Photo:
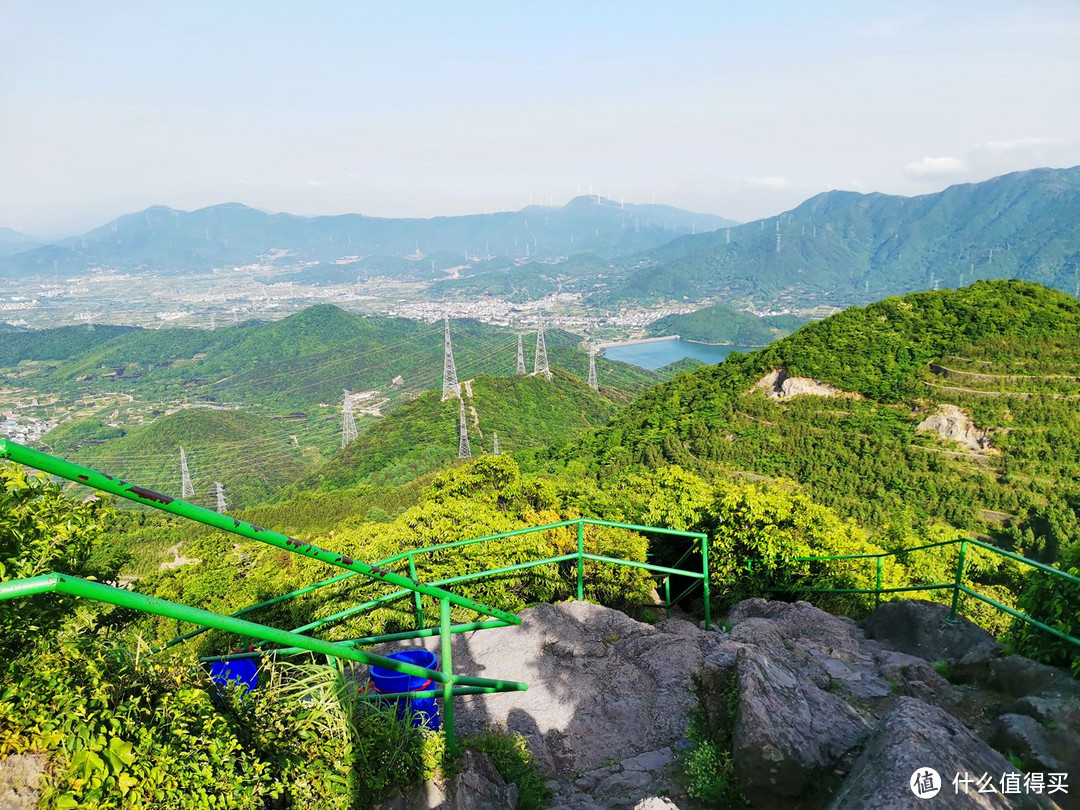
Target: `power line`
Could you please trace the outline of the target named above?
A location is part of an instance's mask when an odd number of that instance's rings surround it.
[[[189,499],[194,497],[194,488],[192,484],[186,457],[183,447],[181,445],[180,450],[181,472],[182,477],[181,496],[182,499]]]
[[[459,424],[459,439],[458,458],[463,459],[471,458],[471,449],[467,429],[467,425],[463,398],[459,398],[460,411]]]
[[[353,402],[347,389],[343,391],[343,417],[341,441],[341,447],[344,448],[350,443],[357,438],[358,434],[353,413]]]
[[[452,352],[449,317],[445,318],[444,357],[443,383],[442,394],[442,402],[454,396],[460,397],[460,387]]]
[[[534,375],[542,374],[545,378],[550,380],[552,376],[549,368],[546,347],[543,319],[541,314],[539,321],[534,358]]]

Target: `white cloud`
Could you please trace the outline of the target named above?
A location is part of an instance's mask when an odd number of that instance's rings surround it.
[[[909,176],[915,178],[935,178],[946,177],[961,174],[967,170],[967,164],[963,161],[954,157],[946,156],[942,157],[926,157],[908,164],[905,168],[905,173]]]
[[[783,176],[765,176],[763,177],[742,177],[740,181],[742,186],[747,189],[755,189],[782,190],[788,188],[788,182]]]

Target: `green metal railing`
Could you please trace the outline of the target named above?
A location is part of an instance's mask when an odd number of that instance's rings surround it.
[[[972,597],[1034,627],[1079,647],[1080,639],[983,594],[964,584],[965,570],[968,548],[972,546],[1030,567],[1080,587],[1080,578],[1060,569],[1034,560],[974,538],[967,538],[939,542],[888,552],[846,555],[829,555],[783,558],[758,558],[747,561],[747,570],[753,572],[753,563],[774,562],[817,562],[871,559],[875,561],[875,588],[809,588],[799,587],[797,591],[803,593],[856,594],[874,595],[875,607],[879,606],[882,594],[952,589],[950,612],[945,619],[954,623],[957,619],[962,595]],[[886,588],[882,587],[883,575],[883,560],[888,557],[906,556],[911,553],[949,546],[959,546],[955,574],[953,581]],[[771,588],[769,592],[793,592],[793,588]]]
[[[379,561],[374,565],[381,567],[406,561],[411,575],[415,580],[417,558],[424,555],[512,537],[572,527],[577,529],[577,550],[573,553],[527,561],[508,566],[449,577],[427,583],[433,587],[442,587],[517,572],[544,565],[576,561],[578,599],[584,599],[584,560],[638,568],[662,574],[666,598],[660,605],[670,617],[672,607],[698,587],[702,587],[706,628],[710,626],[707,535],[700,533],[585,518],[569,520],[404,551]],[[588,525],[683,537],[694,541],[674,566],[664,566],[587,553],[585,549],[585,530]],[[410,591],[401,589],[293,629],[297,633],[317,630],[369,609],[409,596]],[[435,634],[424,631],[425,623],[421,594],[413,591],[417,630],[344,641],[336,643],[359,646]],[[341,575],[241,609],[232,615],[238,617],[339,582],[352,575]],[[270,654],[287,655],[303,652],[293,648],[267,650],[257,650],[225,656],[209,656],[201,660],[213,661]],[[670,598],[670,580],[673,575],[695,580],[674,599]],[[450,626],[452,633],[505,625],[496,619],[485,623]],[[701,571],[677,568],[693,553],[701,553]],[[200,627],[174,638],[164,646],[169,647],[200,634],[210,628]]]
[[[344,659],[383,667],[438,683],[442,687],[417,693],[369,696],[364,699],[443,697],[443,719],[448,751],[456,751],[453,698],[457,696],[526,690],[524,683],[453,674],[450,640],[455,633],[521,624],[521,618],[445,590],[441,587],[528,569],[540,565],[576,561],[577,597],[583,600],[585,560],[633,567],[664,575],[665,600],[662,605],[669,616],[673,605],[702,585],[706,628],[710,626],[708,548],[705,534],[585,518],[581,518],[401,552],[372,565],[110,476],[0,438],[0,459],[8,459],[65,479],[231,533],[348,570],[336,576],[240,610],[229,616],[58,573],[0,583],[0,601],[47,593],[68,594],[198,625],[195,629],[167,642],[163,650],[213,628],[232,633],[281,647],[203,658],[205,662],[267,655],[322,654],[330,661]],[[422,583],[417,577],[417,556],[515,536],[565,528],[576,527],[577,552]],[[342,582],[359,575],[397,587],[393,592],[289,631],[239,618],[262,608]],[[685,537],[694,541],[674,567],[662,566],[585,552],[585,532],[588,525]],[[412,594],[417,622],[416,630],[332,642],[303,635],[359,612]],[[355,649],[388,641],[416,639],[440,635],[442,656],[440,669],[433,670]],[[480,621],[452,624],[451,606],[472,610],[487,618]],[[423,598],[438,602],[438,627],[425,627]],[[670,595],[671,576],[687,577],[695,581],[673,600]],[[701,553],[701,571],[678,568],[691,554]],[[387,567],[405,560],[410,576],[402,576]]]

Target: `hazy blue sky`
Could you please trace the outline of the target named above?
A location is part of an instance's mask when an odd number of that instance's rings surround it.
[[[79,231],[152,204],[191,208],[227,201],[304,214],[352,212],[422,216],[511,209],[550,198],[558,204],[587,189],[629,201],[658,201],[746,220],[779,212],[828,187],[916,194],[1021,168],[1080,163],[1080,2],[701,2],[390,3],[66,2],[0,0],[0,225],[51,235]]]

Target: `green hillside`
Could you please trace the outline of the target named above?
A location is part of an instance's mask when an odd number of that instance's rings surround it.
[[[1075,293],[1080,273],[1080,166],[1068,169],[1038,169],[1005,175],[980,183],[953,186],[939,193],[910,197],[835,191],[820,194],[779,216],[711,233],[681,237],[644,255],[644,266],[623,283],[593,297],[598,303],[700,300],[713,295],[729,302],[802,309],[817,304],[844,306],[877,300],[887,295],[939,287],[959,287],[977,280],[1020,278]]]
[[[764,346],[779,337],[787,335],[805,323],[806,319],[791,315],[761,317],[750,312],[740,311],[721,303],[689,313],[664,317],[650,324],[648,331],[649,336],[678,335],[684,339],[716,344],[731,344],[743,346]]]
[[[0,329],[6,334],[0,346],[0,367],[13,366],[25,360],[46,361],[64,360],[87,352],[120,336],[143,332],[133,327],[105,325],[96,325],[92,330],[84,326],[67,326],[44,330],[23,330],[4,325]]]
[[[463,387],[467,424],[473,456],[492,452],[494,433],[499,435],[500,452],[513,455],[571,439],[585,429],[607,423],[617,408],[603,390],[595,393],[579,378],[556,368],[551,381],[532,376],[512,377],[477,376]],[[402,484],[428,472],[456,462],[458,452],[459,402],[456,398],[441,402],[441,391],[430,391],[373,425],[314,474],[297,485],[295,491],[310,487],[337,489],[369,482],[384,486]]]
[[[139,399],[172,402],[193,401],[239,403],[276,413],[321,412],[340,407],[343,389],[373,392],[385,412],[421,392],[441,386],[443,359],[443,325],[401,318],[361,317],[329,305],[318,305],[271,323],[251,322],[214,330],[180,329],[122,332],[111,339],[93,340],[81,351],[67,345],[73,341],[86,341],[106,328],[87,332],[83,327],[29,333],[13,336],[28,344],[11,359],[49,359],[48,351],[27,347],[53,343],[64,345],[61,358],[37,375],[20,378],[20,384],[44,391],[83,395],[104,392],[126,393]],[[455,358],[461,376],[514,374],[517,332],[469,320],[452,321]],[[554,330],[547,334],[550,362],[586,377],[589,359],[579,337]],[[629,365],[604,361],[602,369],[608,385],[617,386],[627,397],[659,379],[655,374]],[[532,357],[532,336],[527,336],[529,365]]]
[[[817,499],[881,532],[890,525],[942,521],[972,531],[1007,535],[1033,553],[1051,556],[1077,522],[1080,484],[1080,300],[1024,282],[981,282],[961,290],[913,294],[842,312],[753,353],[684,374],[645,393],[608,426],[562,452],[565,462],[609,473],[642,463],[652,467],[672,463],[714,474],[736,473],[796,479]],[[961,407],[979,430],[988,430],[990,450],[973,449],[915,429],[920,422],[944,403]],[[752,389],[755,382],[774,369],[831,384],[851,396],[799,396],[776,401]]]
[[[241,411],[192,408],[179,411],[98,444],[84,442],[74,451],[70,450],[71,428],[64,424],[44,437],[44,441],[68,459],[123,479],[176,496],[181,494],[180,446],[184,447],[195,492],[194,502],[212,508],[216,505],[214,482],[223,483],[230,511],[263,500],[313,467],[322,458],[317,448],[308,443],[294,442],[291,437],[302,432],[303,425],[294,420],[265,418]],[[317,443],[323,446],[332,435]]]

